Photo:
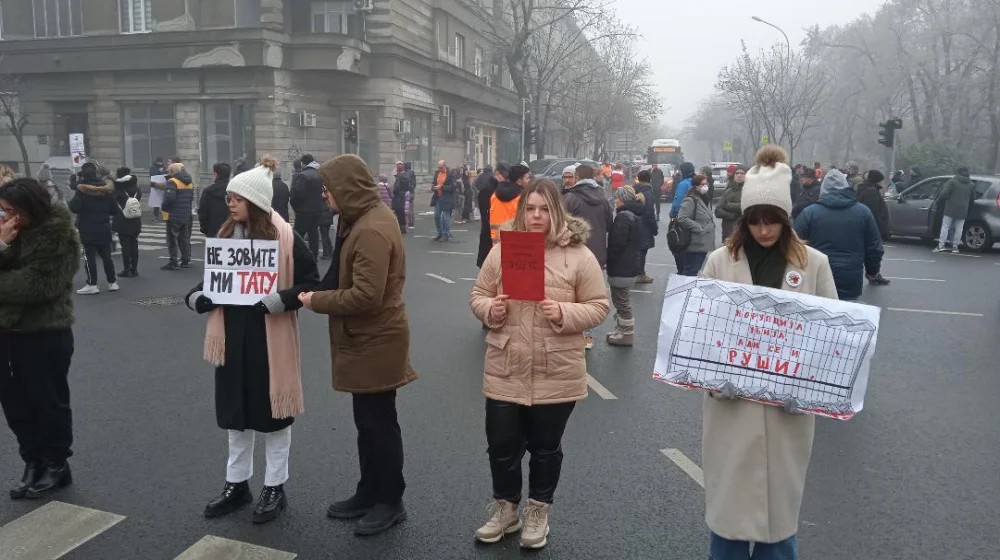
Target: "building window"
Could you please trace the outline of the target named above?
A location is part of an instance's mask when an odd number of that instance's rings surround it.
[[[151,0],[119,0],[120,19],[121,33],[143,33],[151,31],[152,27],[151,4]]]
[[[3,38],[3,22],[2,9],[2,5],[0,5],[0,40],[4,39]]]
[[[311,3],[312,25],[311,30],[315,33],[331,33],[346,34],[348,31],[348,24],[347,3],[342,1],[315,1]]]
[[[232,163],[241,158],[254,159],[255,150],[252,144],[252,134],[253,105],[223,101],[203,104],[202,124],[203,132],[202,144],[204,161],[209,165],[222,162]]]
[[[261,0],[234,0],[235,26],[239,28],[251,28],[260,27],[261,23]]]
[[[477,77],[483,77],[483,50],[481,46],[476,46],[474,53],[474,72]]]
[[[461,68],[464,68],[464,55],[465,37],[457,33],[455,36],[454,57],[453,64]]]
[[[77,36],[83,34],[82,0],[33,0],[33,7],[35,34],[36,38],[43,38]]]
[[[410,110],[404,110],[404,119],[410,121],[410,133],[404,135],[405,151],[405,156],[404,160],[412,162],[414,172],[420,174],[429,174],[433,164],[431,160],[431,118],[429,114]]]
[[[341,142],[341,153],[357,153],[367,164],[376,177],[378,173],[379,163],[377,116],[377,111],[373,109],[360,111],[348,110],[341,111],[341,123],[352,117],[358,117],[358,143],[356,144],[347,141],[342,133],[340,134]]]
[[[167,158],[176,153],[175,112],[173,104],[137,104],[123,106],[123,133],[125,157],[125,165],[135,169],[149,167],[156,157]]]

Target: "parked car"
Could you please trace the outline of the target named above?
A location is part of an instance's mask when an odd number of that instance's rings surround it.
[[[580,159],[568,159],[546,160],[548,164],[543,171],[538,172],[532,171],[533,176],[543,177],[553,181],[560,186],[562,174],[565,168],[571,165],[578,164],[586,164],[596,168],[600,166],[600,163],[586,158]]]
[[[943,204],[938,204],[938,198],[944,185],[953,176],[940,176],[926,179],[903,191],[897,196],[887,201],[889,213],[889,229],[891,235],[918,237],[928,241],[938,239],[943,215]],[[962,237],[964,243],[970,250],[981,252],[991,249],[995,240],[1000,240],[1000,176],[974,175],[976,197],[971,206]]]

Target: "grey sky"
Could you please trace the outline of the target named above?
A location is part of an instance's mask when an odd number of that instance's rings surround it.
[[[616,0],[618,16],[641,31],[640,49],[649,57],[665,108],[664,121],[673,126],[681,126],[700,101],[713,93],[718,71],[738,55],[742,38],[752,51],[784,40],[779,31],[750,19],[755,15],[780,27],[788,34],[794,49],[805,38],[805,28],[817,23],[822,26],[847,23],[863,13],[873,13],[886,0],[771,0],[751,2],[746,0]]]

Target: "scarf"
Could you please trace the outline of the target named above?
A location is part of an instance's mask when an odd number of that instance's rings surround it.
[[[296,312],[274,313],[265,314],[266,341],[268,352],[270,403],[272,418],[277,419],[293,417],[304,412],[304,401],[300,368],[300,344]],[[279,245],[278,290],[290,289],[294,282],[293,240],[294,234],[291,226],[275,212],[270,212],[272,224],[277,228]],[[217,367],[224,366],[226,348],[224,315],[223,308],[219,307],[209,313],[204,348],[204,359]],[[233,234],[232,239],[246,239],[245,228],[238,226]]]
[[[779,289],[783,280],[787,264],[777,242],[769,248],[762,247],[751,236],[744,245],[744,250],[748,263],[754,285]]]

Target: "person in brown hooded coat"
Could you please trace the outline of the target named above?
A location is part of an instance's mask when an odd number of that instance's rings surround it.
[[[370,535],[385,531],[406,518],[402,497],[404,489],[402,439],[396,411],[396,390],[417,378],[409,362],[409,327],[403,299],[406,265],[400,227],[394,212],[382,203],[376,184],[366,163],[356,155],[346,154],[324,163],[319,170],[323,185],[323,196],[333,212],[341,215],[331,266],[315,293],[301,294],[300,299],[307,308],[329,316],[330,343],[333,354],[333,382],[335,390],[352,393],[355,423],[358,431],[358,448],[361,477],[354,496],[330,505],[327,516],[341,519],[360,518],[355,527],[355,534]]]

